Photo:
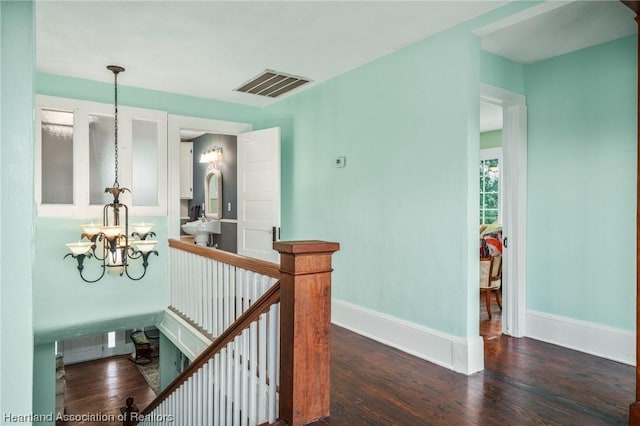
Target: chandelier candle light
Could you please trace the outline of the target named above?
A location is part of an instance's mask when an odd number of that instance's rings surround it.
[[[107,187],[104,192],[113,195],[113,202],[105,205],[103,209],[102,224],[89,224],[81,225],[82,233],[80,242],[65,244],[72,251],[64,257],[72,256],[77,262],[77,268],[81,277],[85,282],[92,283],[99,281],[107,272],[121,275],[126,274],[131,280],[141,280],[147,272],[149,254],[153,253],[157,256],[158,252],[153,249],[158,242],[146,238],[156,236],[151,230],[154,224],[150,223],[142,223],[132,224],[133,233],[129,235],[128,207],[119,200],[120,195],[125,191],[131,192],[128,188],[120,188],[118,180],[118,119],[117,78],[119,73],[125,70],[119,66],[111,65],[107,67],[114,75],[115,99],[114,103],[115,107],[114,121],[115,125],[115,179],[112,187]],[[102,273],[95,279],[88,279],[83,276],[84,260],[94,257],[102,263]],[[132,276],[129,272],[130,260],[142,259],[143,272],[138,276]]]

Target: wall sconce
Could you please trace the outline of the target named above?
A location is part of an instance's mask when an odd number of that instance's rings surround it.
[[[201,154],[199,162],[202,163],[210,163],[211,167],[217,169],[221,169],[222,164],[223,152],[222,147],[215,146]]]

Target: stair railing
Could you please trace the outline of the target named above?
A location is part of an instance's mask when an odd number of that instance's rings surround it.
[[[196,247],[172,240],[169,245],[174,249],[194,254],[234,267],[225,274],[226,266],[191,263],[187,269],[204,267],[204,272],[189,271],[188,284],[178,283],[179,291],[173,289],[174,280],[183,281],[184,277],[174,273],[176,266],[172,261],[171,284],[171,301],[189,312],[173,307],[205,329],[215,332],[220,324],[231,322],[200,355],[141,413],[138,424],[151,425],[173,420],[178,424],[201,425],[254,425],[279,422],[291,425],[303,425],[329,416],[330,307],[331,303],[331,255],[340,248],[337,243],[317,241],[275,242],[274,249],[280,252],[280,266],[202,247]],[[223,277],[221,287],[209,286],[205,277]],[[281,279],[265,288],[270,279],[275,280],[276,270]],[[199,301],[202,297],[214,303],[209,307]],[[233,277],[243,277],[241,288],[236,287],[237,281]],[[227,301],[218,306],[216,299],[220,296]],[[185,288],[198,296],[184,295]],[[226,313],[222,315],[215,311],[221,307]]]

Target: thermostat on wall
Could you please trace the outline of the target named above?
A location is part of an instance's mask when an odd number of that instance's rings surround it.
[[[346,166],[346,157],[344,156],[338,156],[340,157],[336,157],[335,163],[335,167],[338,168],[342,168]]]

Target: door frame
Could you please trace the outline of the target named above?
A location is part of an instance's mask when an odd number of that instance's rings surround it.
[[[168,238],[173,239],[180,239],[180,144],[181,140],[180,133],[181,129],[199,130],[208,133],[238,136],[238,134],[248,132],[253,130],[253,125],[249,123],[226,121],[168,114],[168,145],[167,149],[168,155],[168,160],[167,164],[168,172]]]
[[[503,235],[507,240],[504,255],[505,266],[503,275],[507,284],[503,289],[503,298],[502,329],[504,334],[522,338],[525,334],[526,303],[526,235],[527,191],[527,112],[525,96],[496,87],[480,83],[480,101],[500,105],[503,109],[503,189],[504,199],[503,210],[504,214]]]

